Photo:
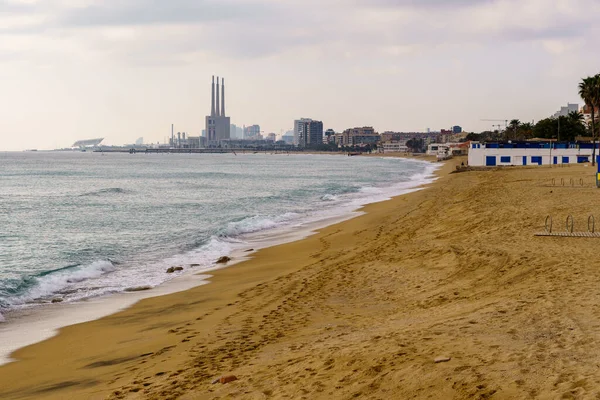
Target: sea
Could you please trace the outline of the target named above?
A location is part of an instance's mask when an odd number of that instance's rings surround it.
[[[20,315],[36,314],[36,321],[66,307],[143,288],[156,288],[183,275],[199,274],[214,269],[217,258],[275,243],[283,237],[291,240],[319,227],[353,216],[360,206],[412,191],[434,179],[435,164],[411,159],[333,155],[289,154],[140,154],[77,152],[0,152],[0,328],[18,319]],[[167,273],[167,268],[182,266],[182,271]]]

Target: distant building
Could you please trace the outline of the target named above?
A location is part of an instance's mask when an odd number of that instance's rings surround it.
[[[346,130],[342,133],[335,134],[335,143],[339,146],[353,146],[363,144],[376,144],[381,140],[381,136],[375,132],[373,127],[359,127]]]
[[[323,143],[327,144],[330,143],[334,143],[335,135],[335,131],[332,129],[327,129],[324,134],[323,141]]]
[[[95,147],[100,145],[100,143],[105,139],[103,138],[97,138],[99,139],[94,139],[80,140],[75,142],[71,147],[77,148],[76,147],[80,148]]]
[[[198,136],[189,136],[187,139],[186,148],[196,149],[197,148],[204,147],[202,142],[203,142],[205,138]]]
[[[144,144],[143,139],[143,137],[138,138],[135,142],[135,145],[138,146],[142,146]]]
[[[406,145],[406,141],[387,141],[389,142],[384,142],[382,143],[382,147],[383,153],[399,153],[397,152],[405,153],[409,151],[408,147]]]
[[[235,124],[231,124],[230,127],[230,139],[233,140],[238,139],[237,132],[237,127]]]
[[[259,125],[250,125],[252,126],[245,127],[244,130],[243,139],[246,140],[262,140],[261,130]]]
[[[310,119],[303,118],[303,119],[295,121],[295,139],[297,139],[297,145],[300,147],[308,147],[318,145],[323,143],[323,122]]]
[[[301,118],[299,119],[294,121],[294,131],[293,129],[294,135],[294,144],[299,146],[300,142],[300,138],[302,126],[303,123],[312,121],[312,119],[308,118]]]
[[[575,103],[568,103],[566,107],[561,107],[560,110],[556,112],[553,116],[554,118],[558,118],[561,116],[566,117],[571,112],[578,112],[579,110],[579,105]]]
[[[290,145],[294,145],[294,131],[287,131],[282,137],[281,139],[287,144]]]
[[[274,142],[276,141],[276,134],[274,133],[269,133],[266,138],[267,141]]]
[[[230,139],[230,118],[226,117],[225,108],[225,94],[224,79],[222,79],[221,100],[219,100],[219,79],[217,76],[216,91],[215,90],[214,76],[213,78],[212,87],[211,112],[210,116],[206,116],[206,126],[207,142],[208,146],[215,146],[219,145],[221,141]]]

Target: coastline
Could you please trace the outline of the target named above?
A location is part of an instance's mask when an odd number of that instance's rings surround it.
[[[341,204],[341,208],[336,210],[334,216],[314,215],[304,220],[297,221],[292,224],[243,235],[239,238],[242,242],[232,246],[232,253],[223,254],[231,257],[232,261],[224,265],[214,265],[200,271],[188,271],[149,290],[117,293],[109,295],[91,298],[71,303],[39,305],[7,314],[7,322],[0,325],[0,366],[15,361],[12,354],[19,349],[49,339],[58,334],[62,328],[99,319],[124,310],[134,305],[141,300],[183,291],[209,283],[213,271],[233,266],[250,258],[258,251],[265,248],[301,240],[316,233],[320,229],[361,215],[359,209],[365,205],[387,200],[391,197],[406,194],[419,189],[425,183],[418,179],[399,183],[390,193],[386,193]],[[432,163],[422,177],[428,183],[438,167]],[[253,252],[247,252],[251,248]]]
[[[544,218],[550,213],[558,222],[571,213],[581,231],[599,196],[592,167],[581,165],[564,168],[529,167],[450,174],[460,158],[446,162],[438,173],[441,178],[423,190],[364,207],[361,216],[324,228],[306,239],[260,250],[248,261],[214,272],[209,285],[142,301],[124,311],[99,320],[64,328],[58,336],[15,353],[21,361],[0,367],[0,398],[71,398],[170,398],[193,399],[218,398],[460,398],[587,398],[599,394],[600,322],[597,287],[600,283],[594,238],[540,238],[532,235],[543,230]],[[583,187],[558,187],[551,184],[552,179],[583,178]],[[215,378],[233,373],[239,380],[226,384],[210,384]]]

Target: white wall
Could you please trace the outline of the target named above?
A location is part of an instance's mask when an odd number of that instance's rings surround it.
[[[579,149],[575,148],[561,149],[535,149],[503,148],[487,148],[482,144],[477,144],[473,143],[469,149],[468,162],[469,166],[486,166],[487,156],[496,157],[496,166],[524,165],[523,158],[527,160],[525,165],[539,165],[533,162],[532,157],[541,157],[542,165],[559,164],[567,163],[563,157],[568,157],[568,164],[576,164],[578,161],[578,156],[589,156],[589,161],[592,162],[592,149]],[[509,161],[502,162],[501,157],[510,157]],[[473,148],[473,144],[481,146],[477,148]],[[557,157],[556,162],[553,157]],[[597,150],[596,155],[599,155]]]

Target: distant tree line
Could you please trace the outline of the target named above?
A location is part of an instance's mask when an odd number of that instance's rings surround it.
[[[505,141],[509,140],[520,141],[536,138],[557,140],[564,141],[574,141],[579,137],[589,137],[595,140],[598,134],[598,128],[600,128],[597,119],[599,115],[600,103],[600,74],[590,77],[582,79],[579,85],[579,93],[588,108],[591,112],[591,121],[586,125],[583,114],[579,112],[571,112],[565,116],[546,118],[541,120],[536,123],[523,123],[517,119],[512,119],[504,131],[486,131],[479,134],[469,134],[466,140],[491,141]]]

